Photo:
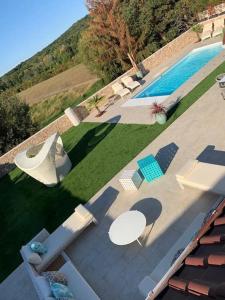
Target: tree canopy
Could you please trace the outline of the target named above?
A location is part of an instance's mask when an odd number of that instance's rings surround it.
[[[130,68],[131,64],[127,54],[130,52],[137,62],[139,62],[150,55],[163,46],[188,29],[197,22],[197,13],[212,4],[214,5],[222,1],[216,0],[202,0],[198,1],[184,0],[86,0],[90,15],[90,20],[88,28],[83,32],[78,44],[79,53],[81,60],[100,76],[109,81],[115,78],[123,72]]]
[[[32,123],[29,111],[29,106],[15,97],[10,97],[6,99],[0,96],[0,155],[3,154],[27,138],[37,130],[37,126]]]

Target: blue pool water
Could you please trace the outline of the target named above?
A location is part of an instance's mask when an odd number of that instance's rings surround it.
[[[192,51],[181,60],[179,61],[165,72],[142,91],[134,97],[137,98],[141,98],[159,96],[167,96],[171,94],[176,90],[186,81],[191,77],[211,60],[223,50],[222,43],[217,43],[209,46],[199,48]]]

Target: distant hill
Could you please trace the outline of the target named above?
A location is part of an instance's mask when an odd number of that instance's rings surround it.
[[[79,64],[59,74],[41,82],[19,93],[18,96],[24,101],[30,105],[32,105],[43,101],[47,98],[51,97],[63,92],[74,92],[77,90],[84,92],[89,86],[94,84],[98,79],[96,75],[91,73],[85,65]]]
[[[0,78],[0,93],[3,92],[17,93],[53,76],[58,74],[63,71],[79,63],[76,56],[77,54],[77,47],[80,36],[82,31],[87,28],[89,20],[89,16],[87,16],[75,23],[63,34],[56,40],[48,46],[27,60],[21,63],[10,71],[1,77]]]

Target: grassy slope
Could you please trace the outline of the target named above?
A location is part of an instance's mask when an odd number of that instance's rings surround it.
[[[71,92],[66,92],[53,97],[51,97],[43,102],[36,104],[31,107],[31,114],[32,120],[38,124],[40,129],[42,128],[50,123],[56,119],[63,114],[65,109],[70,106],[73,107],[77,105],[86,99],[97,91],[102,88],[104,84],[102,80],[99,80],[92,85],[84,92],[80,95],[82,90],[78,90]]]
[[[215,76],[221,73],[225,72],[225,64],[224,62],[186,96],[176,110],[172,112],[167,123],[162,126],[156,124],[151,126],[143,125],[131,125],[83,124],[76,128],[71,129],[63,135],[63,139],[70,156],[73,163],[73,169],[60,185],[54,188],[47,188],[22,173],[17,169],[13,171],[7,176],[0,180],[0,188],[1,192],[0,205],[0,246],[2,255],[0,257],[0,280],[4,279],[19,263],[21,260],[19,253],[19,249],[22,244],[26,242],[44,226],[51,231],[55,228],[72,212],[75,205],[81,202],[83,203],[87,201],[108,181],[124,166],[146,146],[152,141],[215,83]]]

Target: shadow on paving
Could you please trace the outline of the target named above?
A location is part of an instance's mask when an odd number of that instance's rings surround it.
[[[203,151],[196,159],[202,162],[219,165],[225,166],[225,151],[217,150],[216,150],[214,145],[208,145]]]
[[[179,148],[175,143],[171,143],[167,145],[161,148],[160,148],[155,157],[159,164],[163,172],[163,173],[167,173],[166,172],[175,156]]]

